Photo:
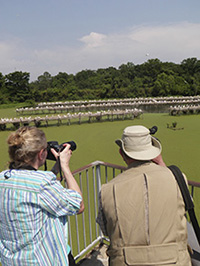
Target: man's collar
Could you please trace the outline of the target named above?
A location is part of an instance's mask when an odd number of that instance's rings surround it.
[[[140,166],[144,164],[150,163],[151,161],[150,160],[142,161],[137,160],[133,160],[128,166],[128,170],[129,169],[133,167],[137,167]]]

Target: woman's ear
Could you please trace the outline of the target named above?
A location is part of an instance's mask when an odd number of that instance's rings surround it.
[[[46,157],[45,149],[41,149],[38,153],[38,158],[41,162],[42,161],[47,158]]]

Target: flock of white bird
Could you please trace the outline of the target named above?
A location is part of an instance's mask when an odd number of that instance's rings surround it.
[[[80,124],[84,121],[88,121],[89,123],[95,121],[101,121],[106,117],[107,119],[112,121],[116,119],[133,119],[141,115],[142,114],[142,110],[134,108],[135,109],[117,110],[99,111],[94,113],[92,112],[69,113],[61,115],[61,114],[49,116],[48,115],[39,117],[41,116],[31,117],[32,116],[27,117],[11,118],[12,119],[6,118],[1,118],[0,123],[0,130],[4,130],[7,128],[8,124],[15,127],[15,128],[19,128],[21,126],[31,125],[32,124],[38,127],[43,123],[47,126],[48,126],[50,121],[57,122],[57,125],[61,125],[64,120],[67,120],[67,124],[70,125],[72,121],[72,120],[76,121]]]
[[[73,119],[76,123],[76,121],[80,124],[84,121],[92,122],[95,121],[100,121],[106,118],[112,121],[115,119],[133,119],[140,116],[143,112],[141,107],[150,106],[169,106],[169,115],[176,115],[192,113],[200,113],[200,96],[174,97],[141,98],[114,99],[112,100],[100,100],[78,101],[52,102],[46,102],[40,103],[35,107],[16,108],[16,112],[17,116],[25,114],[29,114],[34,115],[39,114],[43,114],[43,116],[26,117],[4,118],[0,118],[0,130],[5,130],[8,125],[13,126],[17,128],[23,125],[28,125],[32,124],[38,127],[43,123],[45,126],[49,126],[49,121],[57,122],[57,125],[62,124],[62,121],[67,120],[67,124],[70,125]],[[54,115],[49,116],[51,113]]]

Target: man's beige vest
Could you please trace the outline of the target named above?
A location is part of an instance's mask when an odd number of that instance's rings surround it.
[[[170,170],[166,167],[162,167],[150,162],[139,165],[135,165],[131,167],[123,173],[116,177],[107,184],[103,185],[101,192],[103,212],[107,222],[106,226],[107,232],[111,242],[107,252],[109,256],[109,266],[137,265],[170,265],[187,266],[191,265],[189,254],[187,250],[187,230],[184,203],[175,179]]]

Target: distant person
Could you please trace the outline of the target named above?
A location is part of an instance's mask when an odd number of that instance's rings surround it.
[[[56,178],[59,169],[57,162],[51,171],[46,171],[38,170],[45,162],[47,155],[47,142],[44,132],[35,127],[22,127],[10,135],[7,141],[10,160],[8,169],[0,173],[0,205],[1,209],[0,214],[0,255],[2,265],[20,265],[61,266],[68,265],[68,221],[67,216],[81,213],[84,209],[82,194],[79,187],[72,174],[69,167],[69,162],[72,154],[69,143],[64,145],[66,146],[62,152],[58,153],[53,149],[50,150],[57,159],[59,155],[62,172],[67,185],[67,189],[62,186]]]
[[[104,234],[110,238],[110,245],[107,251],[110,266],[141,265],[163,265],[190,266],[191,262],[187,247],[187,227],[185,213],[185,206],[175,178],[170,170],[166,167],[161,156],[161,144],[157,139],[150,135],[150,130],[143,126],[132,126],[125,128],[121,139],[116,140],[116,144],[120,147],[119,151],[123,159],[128,166],[128,169],[106,184],[102,185],[100,196],[100,206],[97,220]]]

